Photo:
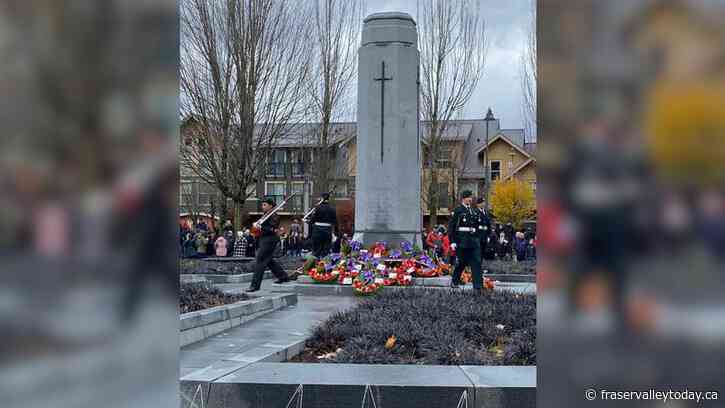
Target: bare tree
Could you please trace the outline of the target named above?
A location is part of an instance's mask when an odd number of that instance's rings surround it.
[[[359,45],[359,38],[365,5],[363,1],[333,0],[314,0],[314,48],[313,77],[310,93],[313,110],[312,115],[313,121],[319,123],[319,128],[313,132],[314,158],[312,175],[315,188],[320,192],[330,191],[330,179],[334,176],[334,167],[332,161],[332,143],[336,137],[332,132],[331,123],[348,114],[354,105],[351,100],[350,89],[357,72],[357,52]]]
[[[181,164],[191,169],[201,180],[217,187],[223,196],[232,200],[235,205],[235,227],[239,227],[241,217],[240,209],[251,193],[251,187],[263,173],[269,152],[277,140],[304,118],[304,98],[310,71],[308,7],[304,3],[279,0],[182,0],[180,5],[181,39],[180,71],[182,116],[189,119],[190,126],[186,126],[185,143],[181,143]]]
[[[520,75],[522,95],[522,114],[526,135],[533,140],[535,139],[537,126],[536,96],[537,76],[537,49],[536,26],[536,9],[535,2],[531,1],[530,24],[527,32],[526,47],[522,52],[520,58]]]
[[[450,122],[456,115],[461,113],[469,101],[482,75],[485,57],[485,23],[480,14],[478,3],[467,0],[456,0],[444,1],[426,0],[422,2],[419,37],[419,44],[421,56],[420,71],[422,114],[423,120],[428,121],[429,126],[424,127],[422,136],[426,146],[426,159],[423,166],[428,170],[428,186],[424,188],[431,226],[437,223],[437,216],[439,191],[438,184],[439,160],[442,144],[442,136]]]

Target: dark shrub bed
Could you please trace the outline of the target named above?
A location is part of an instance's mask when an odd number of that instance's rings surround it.
[[[518,262],[498,260],[494,260],[492,261],[484,261],[482,268],[488,270],[488,274],[527,274],[536,275],[536,261],[524,261]]]
[[[427,289],[410,289],[380,293],[351,310],[335,314],[315,329],[302,354],[290,361],[313,362],[388,364],[470,365],[536,365],[536,295],[495,292],[482,295],[469,291],[452,291]]]
[[[246,294],[227,294],[207,283],[185,283],[180,285],[180,296],[179,305],[180,313],[186,313],[196,311],[249,299]]]

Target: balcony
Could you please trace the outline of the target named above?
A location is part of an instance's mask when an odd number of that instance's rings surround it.
[[[273,163],[269,163],[268,162],[266,175],[269,177],[284,177],[285,175],[285,164],[287,163],[275,162],[271,162]]]
[[[278,212],[285,213],[302,213],[304,210],[304,203],[302,195],[297,195],[288,200],[284,207]],[[277,204],[281,203],[284,199],[284,195],[267,195],[264,197],[272,198]],[[257,211],[262,212],[261,205],[262,201],[258,201]]]
[[[280,178],[293,177],[300,177],[305,175],[308,167],[306,163],[302,162],[294,162],[290,163],[284,162],[272,162],[267,164],[267,168],[266,177],[276,177]]]

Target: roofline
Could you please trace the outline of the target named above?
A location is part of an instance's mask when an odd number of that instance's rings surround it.
[[[535,158],[531,157],[512,171],[509,175],[504,178],[504,181],[507,180],[512,177],[524,168],[530,164],[537,161],[536,160]]]
[[[498,139],[502,139],[515,148],[524,155],[529,158],[534,158],[531,154],[527,152],[521,147],[520,147],[509,139],[502,133],[498,133],[494,138],[489,141],[487,145],[483,146],[475,152],[477,155],[490,146]]]

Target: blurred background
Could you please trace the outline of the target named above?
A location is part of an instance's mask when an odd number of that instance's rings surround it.
[[[537,8],[539,180],[538,196],[539,228],[539,319],[538,394],[540,407],[625,406],[663,406],[662,401],[586,401],[585,390],[635,391],[660,390],[720,391],[720,401],[670,401],[667,406],[722,406],[725,391],[725,227],[725,1],[680,0],[582,1],[540,0]]]
[[[0,155],[0,334],[0,405],[8,407],[153,407],[178,405],[177,365],[178,345],[176,210],[178,199],[178,15],[175,0],[109,0],[103,1],[7,0],[0,3],[0,121],[3,125]]]

